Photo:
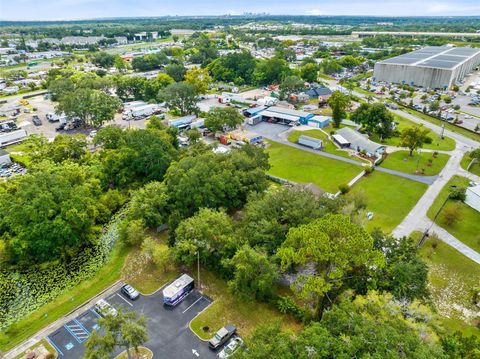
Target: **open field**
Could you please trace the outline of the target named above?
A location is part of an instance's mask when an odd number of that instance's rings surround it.
[[[428,185],[377,171],[374,171],[371,175],[364,177],[354,185],[348,196],[357,195],[364,196],[367,204],[366,211],[374,214],[373,219],[369,221],[365,219],[365,226],[369,231],[377,227],[388,233],[392,231],[404,218],[414,206],[426,190]]]
[[[436,220],[437,224],[444,228],[450,233],[468,246],[477,251],[480,252],[480,213],[462,202],[458,201],[449,200],[442,210]],[[427,214],[430,219],[433,219],[450,192],[450,186],[454,185],[460,187],[467,187],[470,181],[467,178],[458,176],[454,176],[444,187],[428,211]],[[457,222],[452,225],[446,223],[444,215],[445,211],[452,210],[452,208],[456,208],[460,216]]]
[[[468,170],[470,172],[478,176],[480,176],[480,163],[473,163]],[[467,170],[468,167],[471,161],[467,152],[462,159],[461,163],[461,167],[466,170]]]
[[[347,183],[361,172],[361,167],[325,157],[275,142],[269,141],[269,146],[267,149],[271,166],[269,174],[300,183],[313,183],[326,191],[334,193],[338,191],[338,186],[343,183]]]
[[[472,305],[471,289],[480,287],[480,266],[451,247],[441,241],[429,239],[420,249],[421,253],[429,268],[429,289],[431,293],[433,303],[440,315],[445,316],[442,322],[443,326],[448,330],[452,332],[458,330],[468,335],[473,334],[480,335],[480,330],[475,328],[472,324],[476,311],[480,316],[480,311]],[[416,232],[411,235],[419,239],[423,234]]]
[[[435,175],[439,174],[449,159],[449,155],[440,153],[435,158],[431,152],[423,152],[419,155],[415,150],[411,157],[408,151],[398,151],[388,154],[385,160],[381,163],[381,167],[400,171],[411,174]]]
[[[444,139],[441,139],[440,134],[430,130],[428,136],[432,139],[432,143],[428,144],[424,144],[423,148],[427,149],[436,150],[440,150],[449,151],[455,149],[455,140],[449,137],[444,137]],[[400,132],[406,128],[415,126],[416,124],[408,119],[393,113],[394,120],[397,124],[397,130]],[[400,137],[392,137],[381,142],[377,135],[370,138],[374,141],[379,142],[386,145],[399,147],[400,143]]]

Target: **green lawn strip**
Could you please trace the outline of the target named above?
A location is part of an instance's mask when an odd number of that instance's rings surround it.
[[[467,315],[468,311],[479,311],[472,303],[472,289],[480,286],[480,265],[472,261],[453,248],[438,240],[432,241],[430,238],[420,249],[421,255],[426,262],[429,268],[429,273],[428,278],[432,301],[439,314],[442,316],[441,321],[444,327],[449,331],[453,332],[458,330],[467,335],[475,334],[480,336],[480,330],[474,327],[472,322],[472,318]],[[419,232],[415,232],[411,236],[418,240],[423,235]],[[460,311],[463,307],[467,310],[464,312]]]
[[[444,139],[441,139],[440,134],[436,133],[430,129],[428,136],[432,139],[432,143],[423,145],[424,149],[439,150],[450,151],[455,149],[455,140],[449,137],[444,137]],[[397,124],[397,130],[400,132],[406,128],[415,126],[417,124],[408,119],[393,113],[394,120]],[[380,141],[377,135],[372,135],[370,140],[377,142],[390,146],[400,147],[400,137],[393,137]]]
[[[407,173],[412,174],[420,173],[429,176],[439,174],[449,159],[449,155],[440,153],[434,157],[432,152],[423,152],[419,155],[415,150],[411,157],[408,151],[397,151],[387,155],[385,159],[381,164],[382,167]],[[429,160],[433,160],[430,164]]]
[[[230,323],[234,324],[237,328],[240,335],[246,337],[250,337],[254,329],[269,322],[281,321],[284,328],[295,331],[299,330],[301,326],[294,318],[281,314],[274,306],[264,303],[260,303],[250,299],[242,299],[235,295],[229,292],[227,282],[217,277],[210,272],[202,271],[202,286],[203,292],[213,299],[213,303],[191,321],[190,326],[193,331],[202,339],[207,340],[211,338],[215,332],[223,326]]]
[[[379,228],[389,234],[406,216],[425,192],[428,186],[424,184],[377,171],[373,173],[359,180],[352,188],[348,195],[351,196],[360,193],[365,196],[367,205],[366,212],[373,212],[374,216],[372,220],[365,220],[364,226],[369,230]]]
[[[480,253],[480,212],[479,212],[462,202],[449,200],[437,218],[436,223],[445,229],[451,234],[471,248]],[[461,187],[467,187],[470,181],[470,180],[464,177],[454,176],[444,187],[430,208],[427,213],[428,217],[433,220],[433,219],[450,192],[450,186],[455,185]],[[457,206],[462,217],[452,226],[447,225],[442,214],[447,209]]]
[[[359,166],[328,158],[286,145],[271,141],[268,141],[270,145],[267,150],[271,167],[269,173],[272,175],[300,183],[313,183],[324,190],[332,193],[336,193],[340,184],[349,182],[361,172],[362,168]]]
[[[29,353],[42,346],[50,353],[55,354],[53,355],[58,356],[57,352],[53,347],[46,339],[43,339],[38,342],[32,346],[30,347],[22,353],[13,358],[16,359],[24,359],[28,353]]]
[[[466,153],[463,157],[461,161],[461,167],[465,170],[467,170],[472,173],[478,176],[480,176],[480,163],[473,163],[468,169],[469,164],[471,163],[471,159],[469,157],[469,153]]]
[[[4,332],[0,334],[0,348],[5,351],[9,350],[53,322],[65,315],[97,294],[108,287],[120,278],[120,274],[126,257],[128,253],[126,249],[115,247],[111,254],[111,260],[100,269],[95,277],[71,289],[60,296],[54,301],[42,307],[30,315],[11,326]]]
[[[407,108],[402,108],[402,110],[413,115],[438,126],[442,126],[445,122],[445,128],[455,133],[459,134],[476,141],[480,141],[480,135],[463,128],[430,116],[421,112],[417,111]]]
[[[332,142],[328,139],[326,134],[320,130],[312,129],[313,130],[299,131],[292,131],[288,138],[289,142],[297,143],[299,137],[302,135],[320,139],[323,141],[323,151],[343,157],[361,161],[359,158],[349,155],[347,151],[338,149]]]

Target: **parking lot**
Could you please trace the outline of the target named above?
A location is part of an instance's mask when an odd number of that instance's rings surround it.
[[[117,309],[122,307],[127,310],[131,310],[144,315],[147,320],[148,340],[144,345],[153,351],[155,357],[160,358],[215,358],[217,353],[208,348],[208,344],[199,340],[189,328],[189,322],[213,301],[209,298],[204,296],[196,290],[192,291],[183,301],[173,308],[164,307],[162,291],[158,290],[155,294],[148,296],[141,295],[136,301],[129,300],[119,291],[104,299]],[[59,358],[81,358],[85,352],[85,342],[91,334],[93,330],[102,331],[97,322],[99,316],[94,309],[90,308],[71,321],[56,330],[47,337],[48,341],[55,347],[59,354]],[[116,354],[120,353],[123,349],[119,348]]]

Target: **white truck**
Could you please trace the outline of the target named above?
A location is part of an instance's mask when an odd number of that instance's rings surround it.
[[[65,124],[67,121],[67,116],[63,113],[59,115],[60,114],[52,113],[47,113],[46,117],[49,122],[60,122],[60,124]]]
[[[123,112],[123,118],[127,120],[137,120],[146,118],[154,114],[159,112],[160,109],[158,105],[154,104],[147,104],[147,105],[131,107]]]

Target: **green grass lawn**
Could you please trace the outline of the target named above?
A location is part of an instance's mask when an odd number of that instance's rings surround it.
[[[338,149],[327,137],[327,136],[323,131],[315,129],[310,130],[302,131],[292,131],[288,138],[289,141],[293,143],[297,143],[298,139],[301,135],[309,136],[315,138],[321,139],[323,142],[323,151],[340,156],[357,160],[361,161],[359,158],[349,155],[347,151]]]
[[[369,231],[378,227],[389,234],[404,218],[414,206],[426,190],[428,186],[422,183],[416,182],[378,171],[374,171],[371,175],[364,177],[354,185],[348,196],[356,195],[358,192],[365,197],[367,205],[366,212],[372,211],[374,215],[373,219],[369,221],[365,219],[365,226]]]
[[[432,139],[432,143],[423,145],[423,148],[427,149],[438,150],[450,151],[455,149],[455,140],[449,137],[444,137],[444,139],[441,139],[440,135],[431,130],[429,130],[428,136]],[[394,117],[394,120],[397,124],[397,130],[400,132],[406,128],[415,126],[417,124],[404,117],[392,113]],[[371,138],[373,141],[382,143],[386,145],[399,147],[400,143],[400,137],[394,137],[381,141],[375,134]]]
[[[462,202],[449,200],[437,218],[436,223],[445,229],[459,240],[478,252],[480,252],[480,212],[479,212]],[[470,181],[467,178],[458,176],[454,176],[444,187],[430,208],[427,213],[428,217],[433,220],[434,217],[447,197],[450,191],[450,186],[455,185],[461,187],[467,187]],[[453,225],[448,226],[443,215],[444,211],[452,208],[456,206],[460,214],[460,219]]]
[[[303,327],[293,317],[281,314],[276,308],[271,305],[264,303],[260,303],[253,300],[244,300],[230,293],[228,289],[227,282],[217,277],[210,272],[203,271],[202,274],[204,286],[202,286],[202,291],[215,300],[210,306],[191,321],[191,329],[201,338],[205,340],[210,339],[216,331],[226,324],[231,323],[235,324],[240,335],[248,338],[256,327],[276,321],[281,321],[283,328],[298,332]]]
[[[478,176],[480,176],[480,163],[473,163],[468,170],[468,171]],[[467,152],[462,159],[461,163],[461,167],[466,170],[467,170],[467,169],[471,161]]]
[[[456,126],[448,122],[443,121],[418,111],[407,108],[400,108],[404,111],[422,119],[438,126],[442,126],[445,122],[445,128],[451,131],[459,134],[476,141],[480,141],[480,135],[458,126]]]
[[[440,153],[435,158],[431,152],[423,152],[419,155],[415,150],[412,156],[409,155],[409,151],[396,151],[387,155],[385,160],[381,163],[381,167],[400,171],[411,174],[435,175],[439,174],[449,159],[449,155]],[[433,162],[429,162],[430,158]]]
[[[445,328],[450,331],[461,331],[467,335],[475,334],[480,336],[480,330],[474,327],[472,322],[472,318],[469,311],[479,311],[472,303],[471,289],[480,287],[480,265],[472,261],[453,248],[438,240],[429,239],[420,249],[423,258],[426,262],[429,268],[429,287],[433,304],[442,317],[442,323]],[[411,235],[419,239],[422,234],[418,232]]]
[[[82,283],[67,291],[55,300],[42,307],[30,315],[22,319],[0,334],[0,348],[5,351],[9,350],[21,342],[27,339],[40,330],[68,313],[115,282],[120,278],[121,270],[128,253],[128,250],[117,247],[112,251],[110,261],[102,267],[94,278]]]
[[[300,183],[313,183],[328,192],[335,193],[338,191],[338,184],[347,183],[361,172],[361,167],[356,165],[343,162],[333,159],[328,158],[275,142],[269,141],[270,146],[266,149],[270,157],[269,160],[271,166],[269,173],[272,175]]]

